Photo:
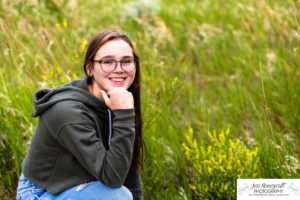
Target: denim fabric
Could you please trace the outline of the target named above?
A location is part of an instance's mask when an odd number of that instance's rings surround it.
[[[82,184],[71,188],[55,196],[49,193],[45,190],[34,184],[30,181],[22,174],[19,181],[17,192],[17,200],[133,200],[133,197],[130,191],[124,186],[117,188],[112,188],[104,185],[98,181]]]

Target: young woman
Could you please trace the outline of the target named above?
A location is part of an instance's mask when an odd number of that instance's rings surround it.
[[[44,89],[37,92],[34,97],[35,109],[33,113],[33,117],[39,117],[39,122],[32,139],[29,151],[22,164],[22,172],[17,191],[17,199],[89,199],[102,200],[143,199],[142,186],[139,172],[143,159],[143,146],[140,98],[140,73],[139,58],[131,40],[124,33],[114,30],[109,30],[96,35],[89,43],[86,54],[84,64],[85,77],[53,89]]]

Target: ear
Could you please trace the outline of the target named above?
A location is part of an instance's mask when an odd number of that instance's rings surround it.
[[[86,69],[87,75],[88,77],[92,77],[93,76],[92,73],[92,66],[93,68],[92,63],[89,62],[85,67]]]

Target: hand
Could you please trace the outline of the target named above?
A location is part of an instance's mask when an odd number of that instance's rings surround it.
[[[118,87],[116,87],[106,93],[104,90],[100,90],[100,95],[105,104],[112,110],[117,109],[129,109],[134,108],[134,102],[132,93],[122,88]]]

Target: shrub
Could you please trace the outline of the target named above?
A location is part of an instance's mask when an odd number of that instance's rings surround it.
[[[189,182],[190,182],[189,186],[194,191],[196,198],[211,199],[236,199],[236,179],[241,178],[251,178],[258,177],[259,168],[258,163],[259,163],[258,152],[258,147],[247,148],[245,144],[240,139],[231,139],[229,136],[230,131],[229,127],[225,132],[216,133],[216,131],[208,132],[209,142],[207,145],[201,145],[194,137],[193,129],[189,128],[188,133],[186,134],[183,146],[186,158],[190,166],[188,169],[188,174],[191,174]]]

